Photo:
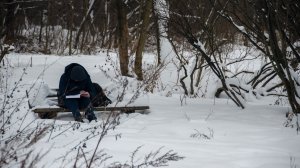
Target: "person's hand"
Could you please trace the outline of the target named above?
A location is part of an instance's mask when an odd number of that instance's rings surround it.
[[[81,92],[80,90],[80,94],[82,97],[86,97],[89,98],[90,96],[89,92],[87,92],[83,90]]]

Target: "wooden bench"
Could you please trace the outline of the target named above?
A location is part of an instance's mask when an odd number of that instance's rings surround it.
[[[97,112],[104,112],[108,113],[113,111],[117,111],[121,113],[125,113],[128,114],[133,113],[137,111],[142,114],[146,114],[147,113],[146,110],[150,109],[149,106],[123,106],[121,107],[94,107],[94,111]],[[68,113],[72,112],[67,109],[59,107],[54,107],[48,106],[50,107],[35,108],[32,110],[35,114],[36,112],[40,118],[45,119],[55,118],[57,115],[57,113]]]

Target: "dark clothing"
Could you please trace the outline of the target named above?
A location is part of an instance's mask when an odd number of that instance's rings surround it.
[[[75,119],[81,117],[79,110],[80,109],[84,109],[88,107],[90,103],[90,99],[88,98],[79,98],[81,99],[73,98],[69,99],[65,99],[65,101],[64,99],[65,107],[71,111]]]
[[[81,66],[74,66],[71,71],[70,78],[73,80],[77,81],[81,81],[87,78],[86,70]]]
[[[95,97],[96,93],[89,75],[85,69],[79,64],[75,63],[72,63],[67,66],[66,66],[64,74],[61,76],[59,86],[59,96],[62,96],[79,94],[81,90],[84,90],[90,93],[91,98]],[[81,81],[75,81],[71,79],[71,72],[73,67],[75,67],[76,66],[81,66],[84,70],[87,76],[87,78]]]
[[[64,107],[68,108],[72,113],[75,119],[76,120],[81,117],[79,110],[80,109],[89,109],[88,112],[89,113],[93,116],[87,119],[90,120],[96,119],[96,118],[93,111],[91,101],[96,95],[96,92],[93,85],[90,77],[86,70],[85,71],[84,67],[79,64],[75,63],[72,63],[67,66],[66,66],[64,74],[61,76],[59,84],[59,89],[58,96],[62,98],[63,99]],[[71,75],[73,67],[77,68],[79,67],[84,71],[85,75],[85,77],[83,80],[79,81],[75,81],[71,79]],[[75,98],[66,99],[67,94],[68,95],[72,95],[81,94],[79,93],[83,90],[90,93],[90,97],[89,98],[85,97]],[[87,112],[86,110],[86,114],[87,116]],[[82,71],[81,74],[79,75],[82,75]]]

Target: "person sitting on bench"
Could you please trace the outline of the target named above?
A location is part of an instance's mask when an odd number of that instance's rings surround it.
[[[96,97],[96,91],[94,87],[90,77],[88,73],[82,65],[75,63],[71,63],[65,67],[65,70],[60,79],[59,84],[58,98],[62,100],[63,106],[71,111],[75,120],[79,122],[83,122],[83,119],[80,113],[80,110],[85,110],[85,116],[89,121],[90,122],[93,120],[97,120],[96,115],[95,117],[93,106],[91,102],[92,98]]]

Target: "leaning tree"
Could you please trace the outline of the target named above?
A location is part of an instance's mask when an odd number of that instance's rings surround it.
[[[289,102],[293,112],[295,114],[300,112],[300,83],[298,66],[300,59],[299,49],[300,37],[300,23],[298,22],[300,18],[300,2],[291,0],[244,0],[240,1],[227,1],[226,4],[219,1],[219,6],[226,6],[226,9],[218,11],[221,16],[226,19],[241,33],[245,36],[247,40],[265,55],[270,62],[274,70],[281,80],[286,91]]]

